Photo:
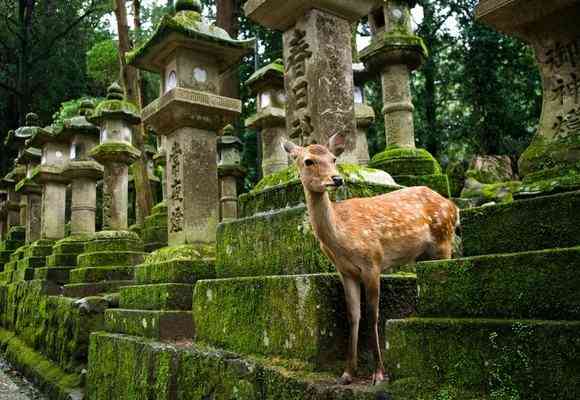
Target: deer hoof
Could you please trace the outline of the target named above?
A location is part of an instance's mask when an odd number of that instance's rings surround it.
[[[387,375],[385,375],[383,371],[378,371],[372,374],[372,385],[378,385],[384,382],[388,382],[389,380]]]
[[[352,377],[349,373],[345,372],[341,377],[337,379],[337,383],[340,385],[350,385],[352,382]]]

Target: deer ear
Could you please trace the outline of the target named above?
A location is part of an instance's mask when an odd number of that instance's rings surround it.
[[[329,141],[328,147],[331,153],[338,157],[344,152],[346,143],[345,137],[341,134],[337,133],[330,138]]]
[[[297,158],[300,153],[302,149],[302,148],[289,141],[284,141],[281,145],[285,152],[294,160]]]

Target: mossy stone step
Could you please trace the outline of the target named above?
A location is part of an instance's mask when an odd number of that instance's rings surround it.
[[[28,247],[28,245],[25,245],[21,247],[14,251],[10,257],[10,260],[11,262],[16,261],[24,257],[24,253]]]
[[[198,280],[215,278],[215,270],[211,264],[203,260],[197,260],[178,259],[174,260],[139,265],[135,269],[135,279],[137,284],[177,283],[189,284],[193,284]]]
[[[109,251],[143,251],[143,244],[137,233],[126,231],[103,231],[96,234],[92,240],[85,243],[85,253]]]
[[[21,259],[17,262],[17,268],[15,269],[24,269],[29,268],[31,269],[43,267],[46,265],[46,257],[42,256],[35,256],[33,257],[25,257]]]
[[[489,319],[444,319],[412,318],[405,320],[391,320],[386,323],[387,350],[385,354],[385,364],[395,380],[413,377],[424,383],[435,382],[441,385],[452,384],[461,388],[478,390],[490,394],[505,392],[516,393],[520,399],[573,400],[580,398],[580,336],[580,321],[553,321]]]
[[[97,252],[86,252],[78,256],[77,261],[77,266],[81,268],[115,266],[134,266],[142,263],[147,253],[136,251],[99,251]]]
[[[55,267],[64,266],[77,266],[77,261],[78,253],[62,253],[60,254],[53,254],[49,255],[46,259],[46,265]]]
[[[168,239],[167,226],[161,226],[159,227],[147,228],[143,229],[142,236],[145,246],[149,243],[154,242],[163,242],[167,243]]]
[[[198,340],[225,349],[242,353],[289,358],[311,363],[317,370],[338,370],[343,366],[348,340],[348,326],[343,287],[337,274],[308,275],[204,280],[195,283],[193,309]],[[384,275],[381,280],[381,320],[405,317],[414,314],[416,302],[416,280],[414,276]],[[361,364],[368,368],[370,360],[366,343],[370,333],[365,314],[361,322]]]
[[[67,238],[63,240],[56,243],[53,247],[53,255],[62,254],[79,254],[84,252],[86,240],[82,240],[80,239],[76,240],[72,240]]]
[[[151,215],[162,214],[167,214],[167,206],[166,202],[161,202],[157,204],[152,208],[152,210]]]
[[[35,279],[35,269],[31,268],[18,268],[18,269],[12,272],[12,275],[11,282],[29,281]]]
[[[436,261],[416,264],[419,287],[419,313],[423,316],[470,317],[580,320],[580,246],[575,248],[539,251],[513,254],[484,256],[446,261]]]
[[[12,277],[13,271],[2,271],[4,272],[0,272],[0,282],[7,284],[8,283],[12,282]]]
[[[111,267],[99,267],[77,268],[70,271],[70,284],[79,283],[91,283],[105,281],[130,281],[134,279],[134,267],[130,266],[115,266]]]
[[[5,240],[1,242],[0,243],[0,251],[8,251],[12,252],[17,249],[23,245],[24,245],[24,242],[20,240]]]
[[[46,257],[52,254],[52,250],[53,242],[49,242],[43,243],[35,242],[26,248],[24,255],[26,257]]]
[[[67,297],[80,298],[99,295],[100,294],[118,292],[121,287],[133,285],[135,281],[126,280],[122,281],[114,281],[90,283],[65,284],[63,291],[63,295]]]
[[[145,252],[149,252],[150,253],[155,251],[166,246],[167,246],[167,242],[147,242],[144,247]]]
[[[123,309],[152,310],[177,310],[192,311],[193,284],[184,284],[168,283],[166,284],[155,284],[132,286],[121,288],[120,295],[120,303],[119,307]]]
[[[118,333],[139,336],[161,340],[167,340],[190,339],[194,337],[194,325],[192,313],[189,311],[170,311],[148,310],[109,309],[105,311],[105,330],[112,333]]]
[[[165,226],[166,227],[168,223],[167,213],[156,213],[158,214],[153,214],[149,216],[145,219],[145,223],[144,226],[147,227]]]
[[[10,257],[13,251],[11,250],[3,250],[5,251],[0,251],[0,264],[4,264],[9,262],[10,261]]]
[[[516,201],[512,203],[474,208],[462,211],[461,216],[463,245],[464,255],[469,256],[520,252],[556,248],[565,248],[580,245],[580,225],[578,221],[578,210],[580,210],[580,191]]]
[[[61,285],[67,284],[69,281],[70,272],[74,267],[42,267],[34,270],[34,279],[45,280],[51,281]]]
[[[440,174],[438,175],[421,175],[417,176],[411,175],[393,175],[393,179],[399,184],[403,186],[409,187],[416,186],[425,186],[437,192],[443,196],[449,198],[450,196],[450,189],[449,185],[448,176],[444,174]]]

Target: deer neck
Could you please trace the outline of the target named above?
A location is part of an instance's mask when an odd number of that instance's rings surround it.
[[[339,229],[337,229],[339,222],[334,210],[333,205],[327,192],[321,193],[306,191],[307,208],[308,208],[310,220],[317,238],[325,245],[330,248],[335,247],[340,238]]]

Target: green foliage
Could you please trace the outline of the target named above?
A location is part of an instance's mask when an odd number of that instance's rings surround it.
[[[118,80],[120,70],[118,48],[117,42],[111,39],[108,39],[97,43],[87,52],[87,73],[89,77],[105,87],[107,87]]]

